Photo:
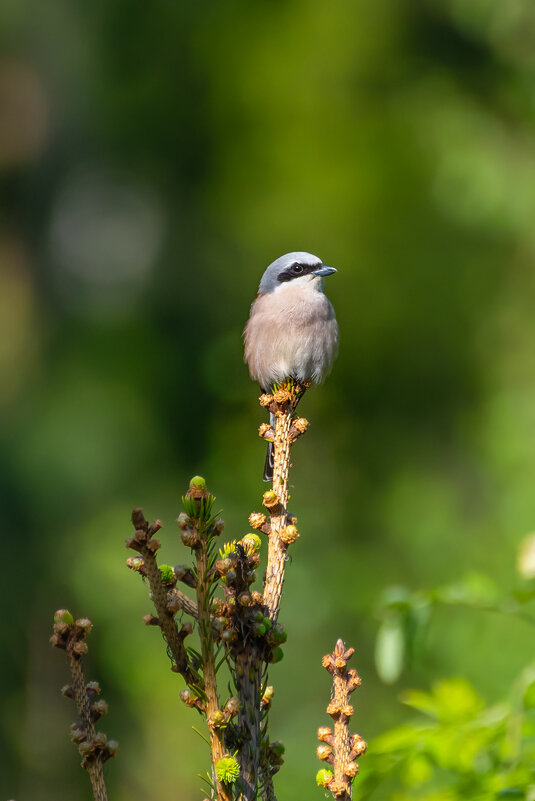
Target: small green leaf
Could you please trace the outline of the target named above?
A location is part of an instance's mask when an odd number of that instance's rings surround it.
[[[379,630],[377,637],[375,651],[375,661],[377,672],[382,681],[387,684],[391,684],[397,681],[402,671],[404,659],[405,645],[404,634],[399,615],[397,615],[384,621]]]

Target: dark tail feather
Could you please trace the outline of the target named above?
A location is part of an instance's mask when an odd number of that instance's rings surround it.
[[[274,455],[274,447],[273,442],[268,442],[268,446],[264,468],[263,477],[263,481],[267,482],[271,482],[273,479]]]
[[[263,480],[267,482],[273,480],[274,456],[274,446],[273,442],[268,442],[268,445],[263,475]],[[276,416],[270,412],[270,425],[275,432],[276,422]]]

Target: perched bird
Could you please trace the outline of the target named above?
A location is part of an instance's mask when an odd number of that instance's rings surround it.
[[[323,291],[325,277],[336,272],[335,268],[324,265],[318,257],[306,252],[291,252],[280,257],[267,267],[260,282],[258,295],[251,307],[250,315],[244,331],[245,350],[244,355],[252,379],[258,381],[263,391],[270,393],[274,385],[292,379],[299,383],[306,381],[320,383],[331,369],[338,348],[338,328],[333,307]],[[273,444],[269,442],[264,473],[264,481],[271,481],[273,473]],[[271,414],[271,425],[275,426],[275,418]]]

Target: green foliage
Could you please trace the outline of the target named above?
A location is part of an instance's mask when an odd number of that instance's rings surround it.
[[[420,713],[420,717],[385,732],[371,743],[359,786],[362,800],[374,795],[377,787],[396,778],[404,789],[395,794],[396,801],[413,799],[451,801],[463,800],[486,801],[502,798],[517,798],[532,801],[535,797],[535,662],[526,667],[511,687],[504,687],[501,703],[488,706],[466,678],[450,678],[434,682],[430,691],[415,689],[402,692],[400,698],[403,704]],[[415,654],[425,628],[432,622],[432,611],[440,605],[456,605],[477,610],[479,614],[495,612],[535,625],[535,617],[526,606],[534,599],[532,579],[524,577],[512,591],[504,593],[486,575],[471,573],[460,581],[431,590],[410,593],[402,587],[390,588],[384,592],[379,613],[382,622],[377,635],[376,658],[378,671],[383,681],[392,682],[398,679],[402,671],[405,652]],[[520,560],[519,571],[526,573]]]
[[[520,619],[535,626],[535,613],[529,612],[528,604],[535,599],[535,579],[521,579],[510,592],[502,593],[496,584],[485,574],[471,572],[459,581],[430,590],[411,593],[403,587],[388,588],[383,594],[378,611],[381,622],[376,641],[375,658],[377,671],[384,683],[393,683],[398,680],[406,663],[411,661],[421,649],[434,610],[441,605],[464,607],[479,611],[493,612]]]
[[[372,795],[377,785],[397,775],[404,789],[395,799],[438,799],[490,801],[497,798],[516,797],[529,801],[535,794],[535,713],[522,702],[534,676],[535,664],[527,669],[502,703],[487,708],[471,685],[464,679],[448,679],[434,684],[431,691],[407,691],[401,696],[404,703],[422,713],[421,717],[393,729],[375,739],[370,745],[359,785],[359,798],[366,799]]]

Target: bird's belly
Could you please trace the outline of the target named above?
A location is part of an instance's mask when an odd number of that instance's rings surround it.
[[[282,383],[288,376],[300,380],[322,381],[332,365],[337,350],[338,331],[333,309],[326,297],[322,295],[319,303],[313,305],[309,303],[301,305],[295,304],[282,308],[273,305],[261,304],[249,321],[246,330],[246,357],[251,374],[265,390],[275,383]]]

